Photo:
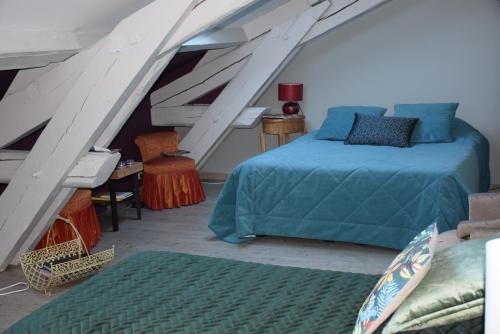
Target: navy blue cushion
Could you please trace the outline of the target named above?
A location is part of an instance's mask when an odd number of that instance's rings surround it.
[[[315,139],[328,140],[345,140],[347,137],[353,125],[355,113],[377,116],[383,116],[387,109],[382,107],[360,106],[341,106],[339,107],[333,107],[328,110],[327,117],[319,130],[315,135]]]
[[[414,130],[411,141],[414,143],[428,143],[451,142],[453,141],[452,130],[452,122],[455,116],[456,111],[459,105],[458,103],[435,103],[431,104],[395,104],[395,116],[400,117],[407,117],[420,118]]]
[[[360,114],[356,113],[353,126],[344,144],[355,145],[377,145],[401,147],[410,147],[411,139],[412,132],[418,122],[418,118],[388,117],[380,117]]]

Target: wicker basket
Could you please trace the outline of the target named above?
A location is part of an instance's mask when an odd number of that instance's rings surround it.
[[[110,249],[94,254],[90,254],[87,249],[82,238],[70,220],[61,217],[57,218],[71,225],[77,238],[73,240],[48,247],[38,250],[20,254],[20,261],[23,271],[30,286],[39,291],[44,291],[48,296],[53,287],[84,278],[93,274],[101,270],[110,265],[114,255],[114,246]],[[50,238],[52,227],[47,236],[48,240]]]

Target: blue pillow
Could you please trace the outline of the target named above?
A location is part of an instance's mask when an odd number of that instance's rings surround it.
[[[338,107],[333,107],[328,110],[327,117],[319,130],[315,135],[315,139],[328,140],[345,140],[347,137],[353,125],[355,113],[366,115],[379,116],[383,116],[387,109],[381,107],[359,106],[342,106]]]
[[[418,118],[419,120],[413,132],[411,141],[414,143],[428,143],[451,142],[453,141],[452,130],[452,123],[459,104],[457,103],[436,103],[432,104],[395,104],[395,116],[400,117],[409,117]]]
[[[400,147],[410,147],[410,141],[413,130],[418,121],[418,118],[386,117],[364,115],[356,113],[355,116],[355,120],[351,130],[344,144],[351,145],[376,145]]]

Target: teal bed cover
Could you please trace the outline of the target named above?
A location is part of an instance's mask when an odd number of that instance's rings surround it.
[[[350,242],[401,249],[418,233],[433,222],[437,222],[440,233],[455,228],[459,222],[467,218],[468,210],[468,197],[470,193],[487,191],[490,182],[489,169],[489,145],[486,139],[470,125],[456,118],[453,125],[454,143],[415,144],[410,148],[399,148],[383,146],[347,145],[340,141],[316,140],[312,133],[302,137],[289,144],[251,158],[237,166],[230,175],[216,203],[209,221],[209,227],[222,240],[233,243],[240,243],[251,240],[257,235],[270,235]]]

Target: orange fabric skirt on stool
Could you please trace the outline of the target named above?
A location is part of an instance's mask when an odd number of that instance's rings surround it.
[[[166,208],[177,208],[184,205],[190,205],[201,202],[206,198],[196,169],[194,160],[186,157],[178,156],[171,157],[159,157],[144,163],[143,185],[142,198],[146,207],[154,210],[158,210]]]
[[[91,190],[85,189],[78,189],[60,213],[60,216],[70,220],[79,232],[87,248],[90,249],[96,245],[102,234],[100,225],[92,199]],[[60,220],[56,220],[51,230],[44,235],[38,244],[34,249],[40,249],[52,245],[72,240],[76,238],[75,234],[71,226]]]

